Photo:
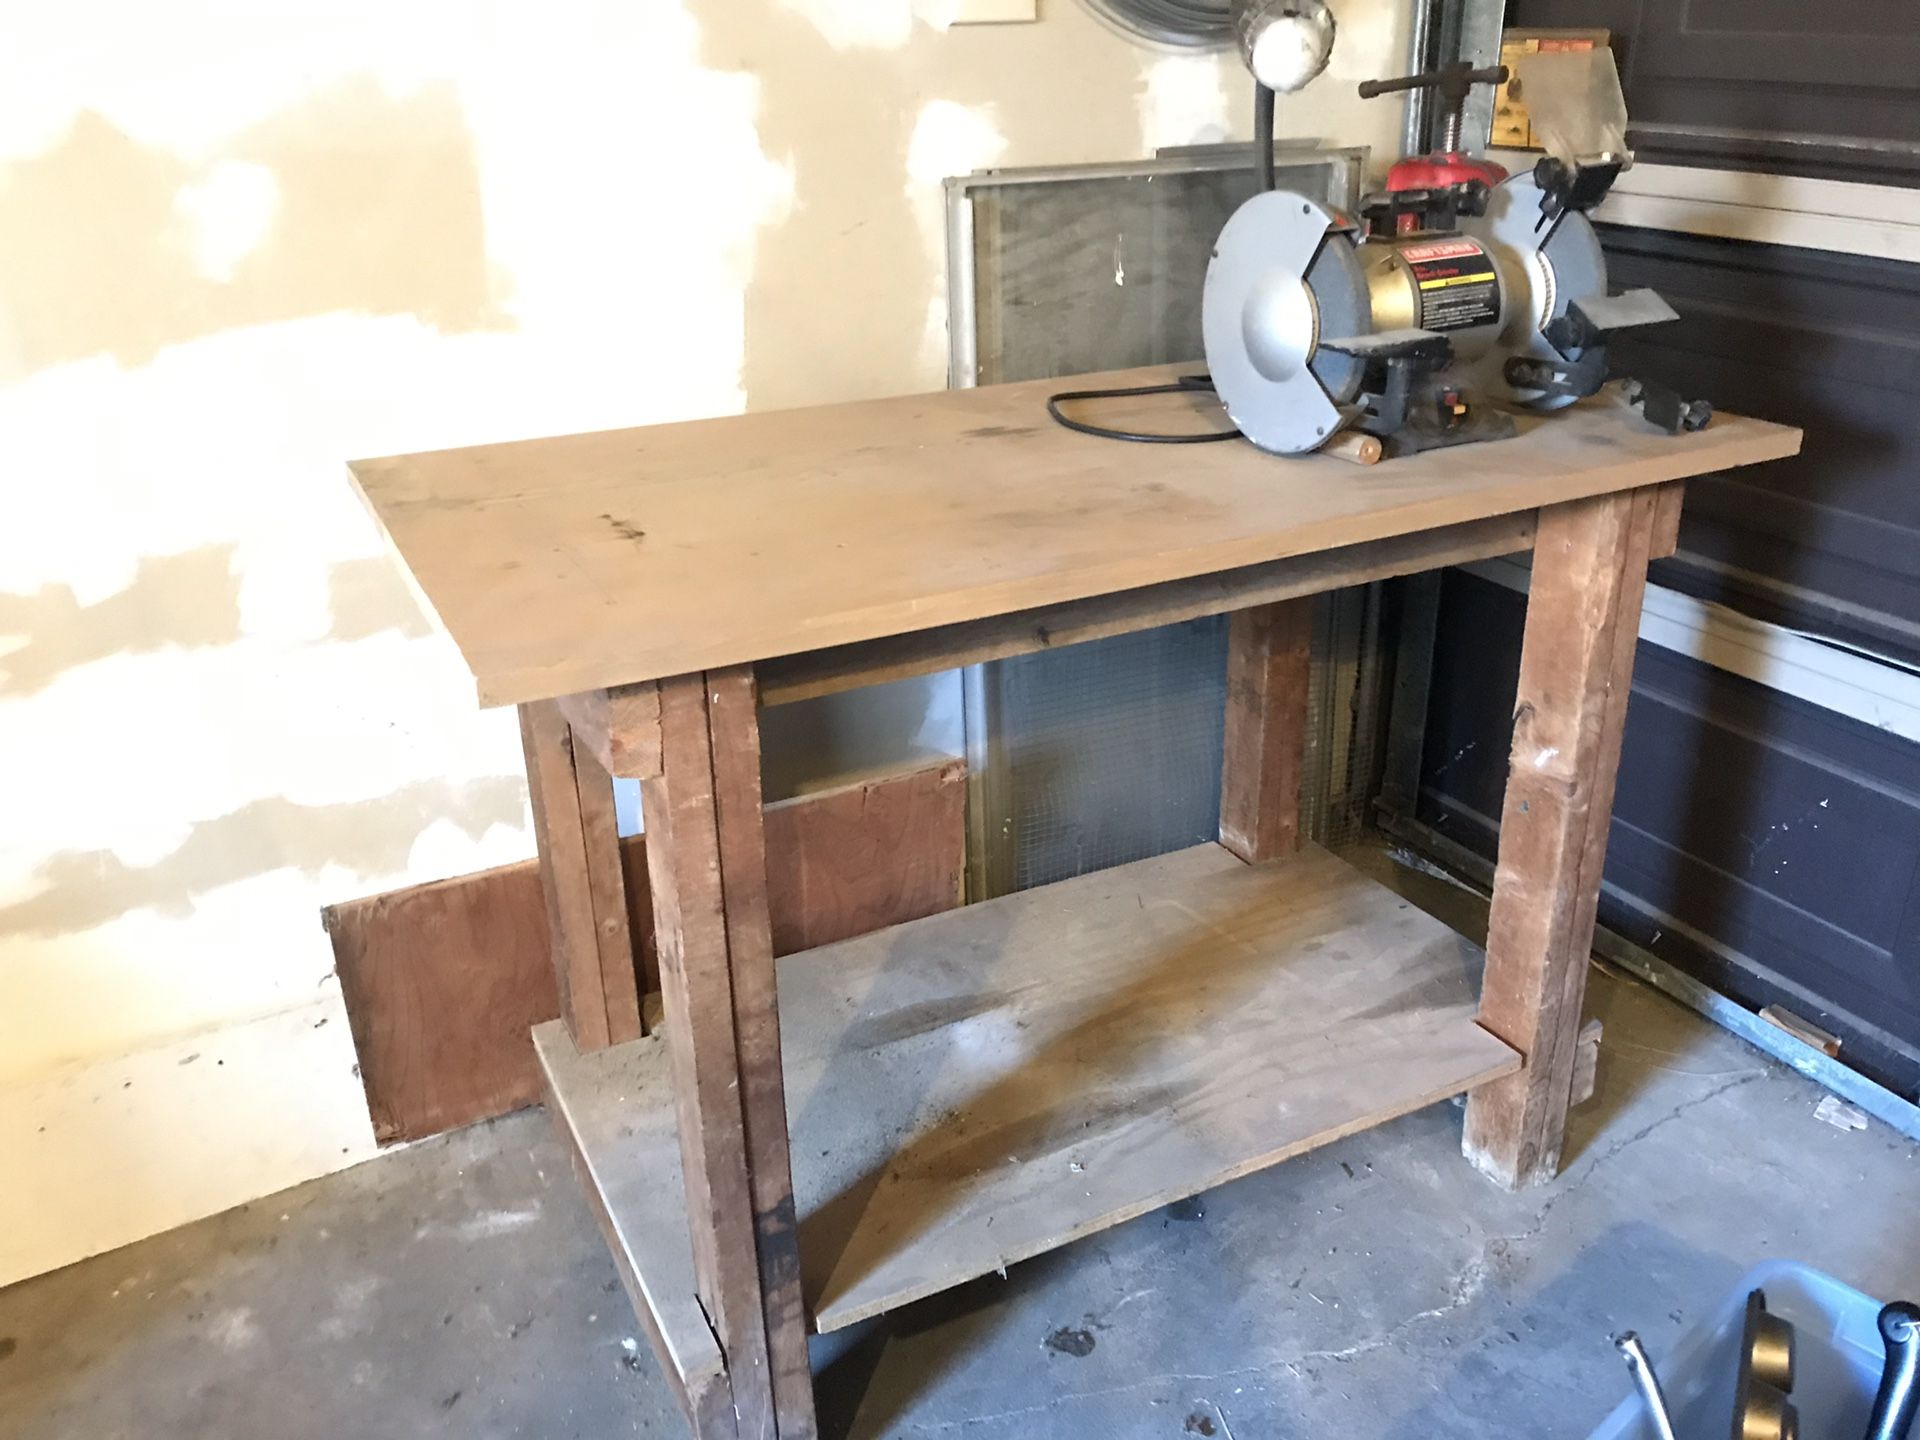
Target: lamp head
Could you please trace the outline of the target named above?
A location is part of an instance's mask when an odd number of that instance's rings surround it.
[[[1232,0],[1231,16],[1235,38],[1244,62],[1261,84],[1278,93],[1297,92],[1327,68],[1336,30],[1335,20],[1324,0]]]

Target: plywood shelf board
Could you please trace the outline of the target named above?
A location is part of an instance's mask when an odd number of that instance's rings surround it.
[[[789,957],[779,975],[805,1291],[816,1328],[825,1332],[882,1313],[1512,1072],[1518,1057],[1474,1022],[1479,950],[1321,849],[1253,867],[1208,844]],[[605,1114],[596,1131],[629,1130],[594,1168],[638,1213],[616,1225],[653,1290],[692,1281],[684,1224],[661,1227],[662,1195],[678,1196],[679,1157],[671,1129],[664,1050],[651,1038],[569,1066],[547,1060],[567,1115]],[[617,1088],[625,1101],[573,1092],[574,1087]],[[543,1056],[566,1038],[543,1030]],[[615,1143],[583,1135],[583,1150]]]
[[[353,476],[438,621],[460,648],[488,705],[538,699],[803,652],[1069,602],[1783,457],[1799,449],[1799,431],[1726,414],[1698,435],[1661,436],[1610,396],[1534,421],[1515,440],[1442,450],[1362,469],[1325,457],[1283,460],[1238,443],[1167,450],[1102,441],[1048,423],[1043,402],[1068,381],[1041,381],[359,461]],[[1099,414],[1108,423],[1166,429],[1222,423],[1216,402],[1178,394],[1114,405]],[[1088,379],[1124,384],[1165,378],[1162,367]]]

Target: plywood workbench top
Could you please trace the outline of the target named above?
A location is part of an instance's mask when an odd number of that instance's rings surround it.
[[[1175,447],[1117,443],[1071,432],[1049,421],[1044,400],[1057,390],[1158,381],[1191,366],[1034,382],[467,448],[354,463],[355,482],[475,676],[482,704],[514,703],[791,654],[1132,589],[1782,457],[1799,450],[1797,429],[1723,414],[1702,434],[1666,437],[1608,396],[1544,420],[1523,419],[1521,436],[1362,467],[1325,457],[1278,459],[1241,442]],[[1080,408],[1098,423],[1170,431],[1226,424],[1214,400],[1177,394]]]

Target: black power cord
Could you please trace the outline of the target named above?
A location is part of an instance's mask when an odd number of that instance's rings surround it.
[[[1136,443],[1171,444],[1198,444],[1237,439],[1242,435],[1238,429],[1173,434],[1126,431],[1095,425],[1068,417],[1061,408],[1063,404],[1083,401],[1181,393],[1214,393],[1213,382],[1208,374],[1182,376],[1174,383],[1141,387],[1061,392],[1048,398],[1047,409],[1049,416],[1064,428],[1095,437]]]

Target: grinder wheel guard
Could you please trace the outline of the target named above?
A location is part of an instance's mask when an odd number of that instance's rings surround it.
[[[1203,331],[1208,364],[1216,391],[1234,424],[1258,447],[1281,454],[1305,453],[1324,444],[1346,423],[1342,408],[1358,397],[1364,366],[1357,358],[1322,348],[1321,338],[1368,333],[1372,327],[1370,300],[1352,237],[1352,224],[1325,206],[1292,192],[1274,191],[1256,195],[1237,210],[1219,236],[1207,273],[1203,299]]]

